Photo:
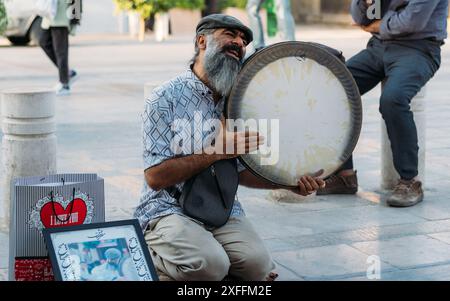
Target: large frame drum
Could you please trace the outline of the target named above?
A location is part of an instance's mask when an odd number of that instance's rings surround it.
[[[355,81],[343,62],[320,44],[302,42],[285,42],[270,46],[258,52],[247,60],[228,99],[226,110],[228,119],[245,121],[254,120],[258,121],[258,129],[266,138],[265,144],[257,154],[249,154],[241,157],[242,163],[255,174],[279,185],[289,187],[297,186],[298,179],[304,175],[310,175],[323,169],[322,177],[325,178],[338,170],[351,155],[359,138],[362,122],[362,112],[361,97]]]

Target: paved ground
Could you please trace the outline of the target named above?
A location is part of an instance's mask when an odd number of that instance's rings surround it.
[[[427,100],[428,121],[426,199],[421,205],[407,209],[393,209],[386,206],[380,189],[380,118],[377,105],[378,89],[364,97],[364,124],[361,138],[355,153],[355,162],[359,171],[360,191],[355,197],[312,197],[299,201],[277,202],[271,199],[268,192],[245,189],[239,189],[239,197],[255,225],[273,254],[282,280],[333,280],[337,279],[366,280],[366,272],[370,265],[370,255],[377,255],[381,260],[382,280],[450,280],[450,204],[448,196],[450,191],[450,140],[446,131],[450,127],[448,83],[450,79],[450,47],[446,46],[443,52],[443,67],[429,85]],[[57,99],[58,172],[95,172],[106,179],[106,207],[107,221],[130,218],[138,199],[142,183],[140,123],[139,115],[144,107],[143,88],[145,82],[158,83],[174,76],[185,69],[192,52],[192,37],[178,37],[162,44],[156,44],[150,38],[142,44],[124,37],[109,35],[97,36],[85,35],[72,39],[71,62],[82,76],[73,88],[73,96]],[[0,40],[0,89],[19,86],[52,86],[56,80],[56,72],[39,48],[8,47],[6,40]],[[367,35],[354,28],[298,27],[297,38],[303,40],[321,42],[341,49],[348,58],[366,45]],[[0,233],[0,279],[6,279],[8,244],[7,233]]]

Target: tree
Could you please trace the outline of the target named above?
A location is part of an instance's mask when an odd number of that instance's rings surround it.
[[[205,6],[203,12],[202,10],[202,15],[203,17],[208,15],[218,13],[220,12],[219,5],[219,1],[217,0],[205,0]]]
[[[241,9],[245,9],[247,2],[247,0],[205,0],[205,8],[203,12],[202,11],[202,16],[206,16],[212,14],[220,13],[221,12],[225,9],[229,7],[236,7]]]
[[[187,9],[202,9],[204,6],[204,0],[114,0],[120,10],[133,11],[139,13],[141,20],[139,38],[142,42],[144,40],[145,26],[145,20],[156,14],[166,12],[175,7]]]
[[[173,8],[177,7],[181,8],[190,9],[202,9],[204,6],[204,0],[114,0],[117,4],[120,9],[131,11],[135,11],[139,13],[144,20],[154,14],[162,12],[166,12]]]
[[[224,1],[220,1],[219,8],[221,10],[222,10],[228,7],[234,7],[242,9],[245,9],[247,2],[247,0],[222,0]]]

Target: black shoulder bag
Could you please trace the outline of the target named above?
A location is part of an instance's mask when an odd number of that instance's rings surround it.
[[[237,160],[235,159],[217,161],[213,164],[184,183],[182,192],[178,191],[173,187],[167,189],[170,195],[178,200],[185,214],[203,223],[208,226],[217,227],[223,226],[229,219],[233,206],[239,182],[239,175],[237,169]]]

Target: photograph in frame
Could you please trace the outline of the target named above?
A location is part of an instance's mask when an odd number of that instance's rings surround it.
[[[159,281],[140,227],[137,220],[122,221],[82,225],[76,226],[44,229],[43,232],[56,280],[61,281]]]

